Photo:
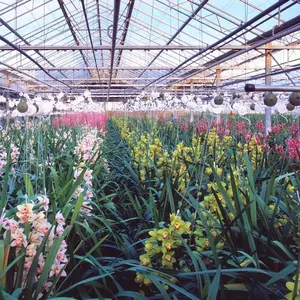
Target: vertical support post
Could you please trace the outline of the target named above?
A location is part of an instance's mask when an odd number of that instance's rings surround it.
[[[194,111],[192,110],[190,110],[190,122],[191,124],[194,120]],[[194,87],[194,83],[193,79],[191,79],[190,86],[190,92],[193,93]]]
[[[219,64],[216,69],[216,84],[217,90],[219,93],[219,88],[221,84],[221,68]]]
[[[216,82],[217,92],[219,95],[220,90],[221,80],[221,68],[219,64],[216,69]],[[217,127],[220,121],[220,116],[218,113],[217,118]]]
[[[271,75],[270,77],[272,61],[271,51],[270,49],[266,49],[265,52],[265,84],[267,85],[271,85]],[[265,110],[265,123],[264,132],[266,136],[271,130],[272,125],[271,121],[272,109],[271,107],[266,107]],[[270,43],[266,44],[269,46],[272,44]]]

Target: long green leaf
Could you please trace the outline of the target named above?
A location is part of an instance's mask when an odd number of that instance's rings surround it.
[[[213,300],[217,299],[217,298],[219,287],[221,275],[221,267],[220,265],[215,275],[211,285],[209,289],[209,291],[208,295],[207,300]]]

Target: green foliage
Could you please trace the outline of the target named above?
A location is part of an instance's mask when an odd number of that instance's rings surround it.
[[[38,211],[43,204],[37,204],[37,197],[45,195],[50,199],[47,217],[54,228],[56,214],[61,211],[67,226],[60,237],[55,238],[41,274],[35,279],[38,258],[47,244],[50,232],[44,236],[35,256],[26,281],[22,281],[22,272],[27,254],[25,247],[17,254],[12,254],[9,235],[3,236],[5,230],[1,227],[0,238],[0,299],[36,299],[41,291],[44,299],[152,299],[229,299],[235,296],[244,299],[251,297],[262,299],[273,299],[297,296],[299,279],[300,217],[299,197],[300,179],[297,170],[299,162],[287,159],[264,147],[253,138],[246,139],[237,129],[237,122],[233,122],[232,131],[236,134],[219,134],[211,119],[206,132],[199,131],[198,123],[188,124],[177,122],[128,118],[108,119],[105,135],[85,128],[58,128],[54,131],[46,120],[17,130],[13,125],[10,131],[10,138],[0,136],[0,145],[18,145],[20,153],[16,162],[7,160],[6,169],[1,178],[1,207],[7,218],[16,219],[17,205],[34,200],[34,210]],[[51,288],[47,291],[43,288],[63,239],[68,245],[66,264],[52,280]],[[264,141],[267,145],[282,143],[288,137],[285,131]],[[81,149],[90,148],[90,155],[85,157]],[[85,178],[90,170],[92,175],[91,183]],[[90,136],[92,146],[87,146],[86,136]],[[11,172],[12,165],[16,171]]]

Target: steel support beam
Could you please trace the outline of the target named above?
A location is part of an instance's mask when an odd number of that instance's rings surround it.
[[[40,83],[47,86],[51,88],[58,89],[52,85],[49,84],[36,78],[33,76],[17,69],[12,66],[9,65],[3,62],[0,62],[0,65],[3,65],[7,67],[6,71],[14,71],[24,75],[28,77],[37,82],[41,82]],[[31,80],[25,79],[22,80],[26,81],[30,81]]]
[[[244,82],[248,82],[252,80],[255,80],[265,78],[266,75],[265,72],[262,74],[258,74],[246,79],[239,79],[228,82],[223,83],[222,86],[223,87],[233,85]],[[291,66],[287,69],[283,70],[280,69],[276,71],[272,71],[270,75],[270,76],[274,76],[286,73],[286,72],[290,72],[299,71],[300,69],[300,63],[299,65],[295,65]],[[273,67],[272,69],[274,69]]]
[[[126,17],[125,20],[125,25],[122,34],[120,43],[119,43],[120,45],[124,45],[126,40],[127,35],[132,13],[134,6],[135,0],[129,0]],[[117,60],[115,65],[116,65],[117,68],[120,64],[122,56],[123,50],[124,49],[119,49],[116,60]],[[118,76],[117,75],[117,69],[115,69],[115,72],[114,77]]]
[[[78,39],[71,23],[71,21],[68,15],[64,5],[64,1],[62,0],[57,0],[58,2],[65,19],[70,31],[77,46],[81,45]],[[84,54],[82,51],[83,50],[79,50],[85,65],[88,67],[89,66]],[[90,72],[90,76],[92,77],[92,75]]]
[[[205,5],[208,1],[209,0],[203,0],[198,6],[197,8],[182,25],[177,31],[169,40],[166,45],[170,45],[171,43],[180,33],[190,22],[198,13]],[[160,56],[164,49],[161,49],[157,55],[155,55],[155,56],[147,66],[148,67],[150,67],[159,56]],[[140,77],[144,74],[145,70],[138,76]]]
[[[262,85],[246,84],[245,87],[245,92],[264,92],[268,91],[273,92],[300,92],[300,86],[290,86],[272,85]]]
[[[218,64],[216,71],[216,87],[219,88],[221,84],[221,70],[222,70],[220,66]]]
[[[95,54],[93,41],[91,33],[89,24],[86,10],[84,2],[84,0],[81,0],[83,12],[84,12],[84,15],[87,28],[90,42],[92,50],[92,52],[94,60],[97,73],[98,77],[99,81],[100,79],[100,73],[98,67],[96,56]]]
[[[126,81],[130,81],[134,80],[141,81],[154,80],[155,78],[156,77],[144,78],[139,78],[131,77],[133,78],[127,77],[120,77],[116,78],[113,78],[113,81],[119,82]],[[71,81],[90,82],[99,82],[99,80],[95,78],[68,78],[64,79],[61,79],[61,81],[68,81],[73,82]],[[194,77],[192,80],[195,82],[193,83],[197,83],[197,81],[212,81],[216,79],[213,77]],[[100,82],[107,81],[110,79],[108,78],[101,78]],[[52,81],[51,79],[47,79],[44,81]],[[223,79],[230,79],[231,77],[224,78],[223,76]],[[171,78],[174,79],[180,79],[179,77],[177,78]]]
[[[119,89],[114,91],[111,96],[114,97],[119,96],[123,97],[125,96],[123,95],[132,97],[136,96],[136,94],[137,90],[133,88],[128,88],[130,89]],[[86,89],[75,89],[70,92],[69,91],[59,90],[54,91],[54,90],[48,91],[50,90],[32,90],[29,92],[34,93],[58,93],[62,91],[68,94],[79,94],[83,93]],[[92,98],[98,95],[102,95],[105,98],[107,98],[107,89],[103,89],[99,90],[98,89],[96,90],[92,90]],[[186,94],[186,89],[160,89],[161,92],[174,92],[177,94]],[[193,92],[197,92],[201,93],[202,92],[206,94],[208,92],[214,92],[214,89],[208,88],[202,88],[204,87],[197,89]],[[243,92],[243,89],[239,90],[235,89],[227,89],[225,90],[219,90],[221,91],[234,92],[239,91]]]
[[[112,51],[112,45],[106,45],[94,46],[93,48],[89,45],[17,45],[20,50],[27,51],[66,51],[80,51],[84,50],[107,51]],[[152,51],[162,50],[178,51],[191,50],[198,51],[206,48],[206,46],[194,45],[116,45],[115,50],[119,50],[121,51],[126,50],[133,51],[137,50]],[[275,50],[300,50],[300,45],[294,45],[274,45],[270,46],[264,45],[255,48],[255,50],[268,50],[266,49]],[[216,51],[219,50],[241,50],[248,49],[252,46],[248,45],[233,45],[227,44],[227,45],[216,47],[211,49]],[[15,49],[7,45],[0,46],[0,51],[11,51],[15,50]]]
[[[113,74],[114,60],[116,44],[117,34],[118,28],[119,12],[120,8],[121,0],[114,0],[114,11],[113,24],[112,43],[111,57],[110,70],[109,82],[108,86],[107,97],[107,101],[109,100],[110,90],[112,79]]]
[[[45,67],[47,68],[43,68],[47,71],[73,71],[92,70],[96,70],[96,68],[94,67]],[[221,70],[252,70],[257,71],[261,70],[265,68],[265,66],[256,66],[252,67],[238,66],[223,66],[222,65]],[[148,67],[147,70],[165,71],[169,71],[174,69],[175,67],[166,66],[163,66],[159,67]],[[137,67],[123,66],[121,67],[115,68],[113,69],[123,70],[127,70],[134,71],[143,70],[147,67]],[[18,70],[25,71],[40,71],[40,69],[35,67],[18,67]],[[183,70],[198,70],[200,71],[205,69],[202,67],[195,67],[187,66],[187,67],[180,69]],[[282,69],[285,70],[289,70],[292,66],[284,66]],[[109,70],[109,68],[107,67],[99,67],[99,70]],[[7,68],[1,68],[0,66],[0,71],[5,71],[10,69]],[[278,67],[274,67],[271,69],[276,70],[282,70]],[[216,67],[211,67],[212,70],[216,69]]]
[[[62,83],[64,85],[69,87],[70,89],[69,85],[63,82],[62,82],[58,79],[53,76],[46,70],[38,62],[25,52],[21,50],[20,50],[11,42],[2,36],[0,34],[0,40],[14,48],[18,51],[23,55],[37,66],[39,67],[40,71],[42,71],[46,74],[51,78],[56,81]]]
[[[45,68],[45,70],[50,71],[56,71],[60,70],[65,71],[72,71],[91,70],[96,70],[96,68],[94,67],[47,67],[49,68]],[[147,67],[137,67],[123,66],[121,67],[115,68],[119,70],[143,70]],[[172,70],[173,68],[169,66],[163,66],[161,67],[148,67],[147,70],[155,70],[162,71],[167,70]],[[40,69],[36,67],[20,67],[17,69],[24,71],[40,71]],[[184,70],[191,70],[200,69],[198,68],[192,67],[188,67],[183,69]],[[99,67],[99,70],[109,70],[109,67]],[[7,68],[0,68],[0,71],[7,70]]]
[[[70,86],[72,86],[72,90],[74,88],[84,87],[85,88],[93,88],[98,87],[102,88],[106,88],[109,86],[106,84],[75,84]],[[139,88],[145,86],[142,84],[133,84],[127,85],[129,84],[124,84],[112,83],[111,86],[111,91],[113,88],[124,87],[135,87]],[[203,84],[212,84],[213,82],[213,80],[209,81],[211,82],[204,82],[201,84],[195,84],[194,82],[194,87],[203,87]],[[174,85],[171,87],[190,87],[190,83],[187,83],[183,84]],[[159,88],[166,86],[163,84],[159,84],[155,86]],[[54,85],[54,87],[64,87],[61,85]],[[37,86],[30,85],[29,87],[36,88]]]
[[[235,34],[239,34],[256,22],[268,14],[282,5],[288,2],[288,0],[279,0],[274,4],[269,7],[265,10],[257,15],[234,30],[225,36],[214,43],[201,50],[197,53],[193,55],[192,56],[181,63],[173,70],[168,73],[161,76],[154,81],[146,85],[144,88],[146,88],[157,82],[170,75],[174,72],[180,69],[189,62],[195,59],[207,51],[210,50],[217,48],[220,44],[227,41],[227,43],[234,39]],[[190,77],[194,75],[194,74],[187,76],[185,79]],[[263,43],[259,45],[256,46],[261,46],[267,43]],[[216,63],[220,65],[221,62]],[[231,39],[230,41],[226,40]]]
[[[261,8],[251,3],[251,1],[245,0],[238,0],[241,2],[248,6],[249,6],[261,12],[262,10]],[[276,19],[279,23],[284,23],[285,21],[283,19],[274,17],[270,14],[267,15],[272,16],[272,18]]]
[[[284,31],[280,31],[280,32],[266,39],[260,41],[251,46],[251,47],[247,49],[241,50],[226,57],[218,61],[214,62],[201,70],[195,70],[194,72],[190,72],[189,75],[183,77],[181,81],[183,81],[186,80],[191,77],[196,75],[201,72],[208,70],[217,65],[225,62],[243,54],[247,53],[247,52],[256,48],[259,46],[272,42],[274,40],[279,39],[282,37],[290,34],[300,30],[300,24],[298,24]],[[174,84],[178,83],[179,81],[175,81]],[[268,51],[272,51],[270,50],[265,50]]]
[[[1,18],[0,19],[0,23],[3,25],[12,33],[28,46],[31,46],[31,44],[15,30],[6,22]],[[54,67],[56,66],[48,60],[44,55],[40,53],[38,49],[36,49],[32,51],[34,51],[44,60],[51,66]],[[66,77],[63,73],[62,75],[65,77]],[[10,48],[13,50],[13,49],[11,46]]]
[[[99,43],[101,47],[103,45],[102,38],[101,20],[100,17],[100,9],[99,0],[96,0],[97,12],[97,20],[99,35]],[[101,51],[101,64],[103,68],[104,65],[104,58],[103,51]]]
[[[286,22],[279,26],[277,26],[250,40],[248,40],[246,44],[242,45],[241,46],[246,48],[251,46],[258,42],[266,39],[291,27],[300,23],[300,16],[298,16]],[[203,65],[206,66],[214,62],[216,62],[226,57],[235,53],[235,49],[231,49],[231,50],[224,54],[217,57],[211,61],[207,64]],[[255,50],[268,50],[266,49],[275,50],[284,50],[276,45],[271,45],[265,44],[267,45],[263,45],[260,47],[256,47]],[[291,43],[288,45],[284,45],[288,51],[288,47],[299,46],[299,45]],[[260,57],[264,57],[264,53]],[[244,49],[239,49],[242,50]],[[250,60],[246,61],[247,62]],[[245,63],[244,61],[243,64]]]

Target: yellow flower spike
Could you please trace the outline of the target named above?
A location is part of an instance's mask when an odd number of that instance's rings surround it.
[[[174,277],[171,277],[169,280],[170,282],[175,284],[176,283],[179,281]]]
[[[210,243],[207,239],[204,244],[206,246],[204,247],[208,249],[209,247],[210,249]]]
[[[141,263],[141,265],[146,266],[150,265],[151,261],[150,257],[146,254],[142,254],[144,255],[140,255],[140,258],[139,256]]]
[[[149,231],[149,235],[152,237],[155,237],[156,238],[158,234],[157,230],[156,229],[152,231]]]
[[[144,248],[146,252],[148,252],[152,250],[153,248],[153,244],[150,242],[146,242],[145,247]]]
[[[217,175],[220,176],[222,175],[223,171],[221,168],[217,168]]]
[[[162,248],[158,245],[154,245],[153,248],[153,249],[157,255],[159,253],[162,251]]]
[[[144,281],[145,276],[140,273],[136,273],[135,282],[138,283],[143,283]]]
[[[174,253],[174,252],[170,254],[167,254],[163,255],[162,260],[162,265],[167,268],[171,268],[173,267],[173,263],[177,262],[176,261],[176,259],[172,256]]]
[[[167,239],[168,235],[168,234],[169,233],[166,232],[162,233],[162,235],[163,239]]]
[[[178,222],[176,223],[175,224],[175,229],[178,230],[180,229],[180,223]]]
[[[288,184],[286,188],[287,191],[290,192],[294,192],[295,191],[295,187],[290,184]]]
[[[147,286],[148,286],[152,283],[150,279],[149,278],[145,276],[144,279],[143,283]]]
[[[205,174],[210,175],[213,173],[212,168],[208,167],[210,168],[206,168],[205,170]]]
[[[162,229],[158,230],[158,238],[156,238],[160,241],[166,240],[168,238],[169,234],[169,230],[167,229]]]
[[[172,248],[172,244],[173,243],[170,242],[166,243],[166,247],[169,252]]]

